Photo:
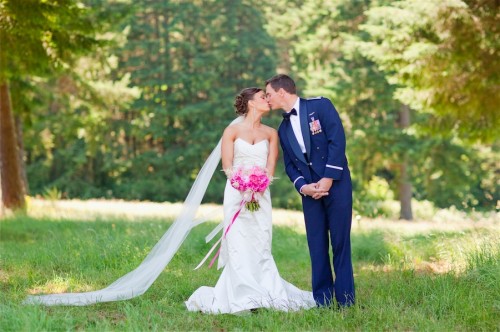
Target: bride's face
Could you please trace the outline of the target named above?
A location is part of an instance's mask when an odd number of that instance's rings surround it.
[[[268,112],[270,111],[270,107],[267,101],[264,91],[258,91],[254,96],[250,103],[251,105],[248,106],[253,107],[258,111],[263,112]]]

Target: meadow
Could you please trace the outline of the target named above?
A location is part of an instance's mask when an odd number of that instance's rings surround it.
[[[214,285],[220,273],[215,269],[192,270],[210,247],[203,238],[214,227],[213,223],[202,224],[194,229],[166,269],[144,295],[131,300],[80,307],[48,307],[22,305],[27,294],[88,291],[102,288],[136,267],[169,226],[171,220],[146,214],[128,218],[123,215],[82,213],[62,213],[58,217],[56,207],[51,211],[46,205],[44,210],[34,208],[26,214],[8,216],[0,221],[1,258],[0,273],[0,331],[163,331],[167,330],[248,331],[348,331],[357,330],[384,331],[388,330],[409,331],[417,330],[432,331],[492,331],[500,329],[500,231],[495,217],[470,219],[446,220],[419,220],[413,223],[391,220],[356,218],[353,223],[352,247],[357,297],[357,305],[344,311],[318,308],[296,312],[261,310],[245,315],[210,315],[188,312],[183,303],[197,287],[204,285]],[[310,265],[304,229],[298,222],[288,223],[287,219],[300,220],[300,214],[290,212],[289,216],[278,211],[273,236],[273,253],[283,278],[303,289],[310,289]]]

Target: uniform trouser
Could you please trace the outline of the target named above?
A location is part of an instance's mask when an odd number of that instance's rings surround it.
[[[352,189],[349,171],[343,171],[343,180],[334,181],[328,195],[318,200],[308,196],[302,198],[308,244],[311,258],[313,295],[318,306],[332,305],[333,294],[339,306],[348,306],[354,304],[355,296],[354,281],[351,254],[351,245],[350,236],[352,216]],[[331,269],[329,252],[330,242],[332,247],[335,278],[334,282]],[[319,176],[312,181],[319,181]]]

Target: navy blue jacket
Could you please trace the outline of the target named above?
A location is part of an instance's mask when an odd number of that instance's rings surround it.
[[[348,165],[345,150],[346,143],[344,130],[338,113],[330,100],[322,97],[307,99],[300,98],[300,109],[299,113],[302,133],[307,153],[307,161],[301,150],[293,131],[290,120],[284,119],[280,125],[278,132],[283,153],[286,172],[298,192],[303,185],[313,182],[312,171],[319,177],[331,178],[337,181],[342,179],[343,172],[347,170]]]

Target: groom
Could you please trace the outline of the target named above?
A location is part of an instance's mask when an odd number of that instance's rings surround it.
[[[350,237],[352,210],[352,185],[345,152],[345,137],[343,127],[337,111],[329,99],[321,97],[308,99],[298,98],[294,81],[288,75],[278,75],[266,80],[266,98],[272,109],[284,109],[283,120],[278,130],[280,141],[284,156],[286,172],[296,189],[301,195],[312,268],[312,285],[314,298],[318,306],[332,306],[333,294],[340,308],[354,305],[355,296]],[[329,252],[329,240],[333,251],[333,266],[335,274],[335,283],[332,276]]]

